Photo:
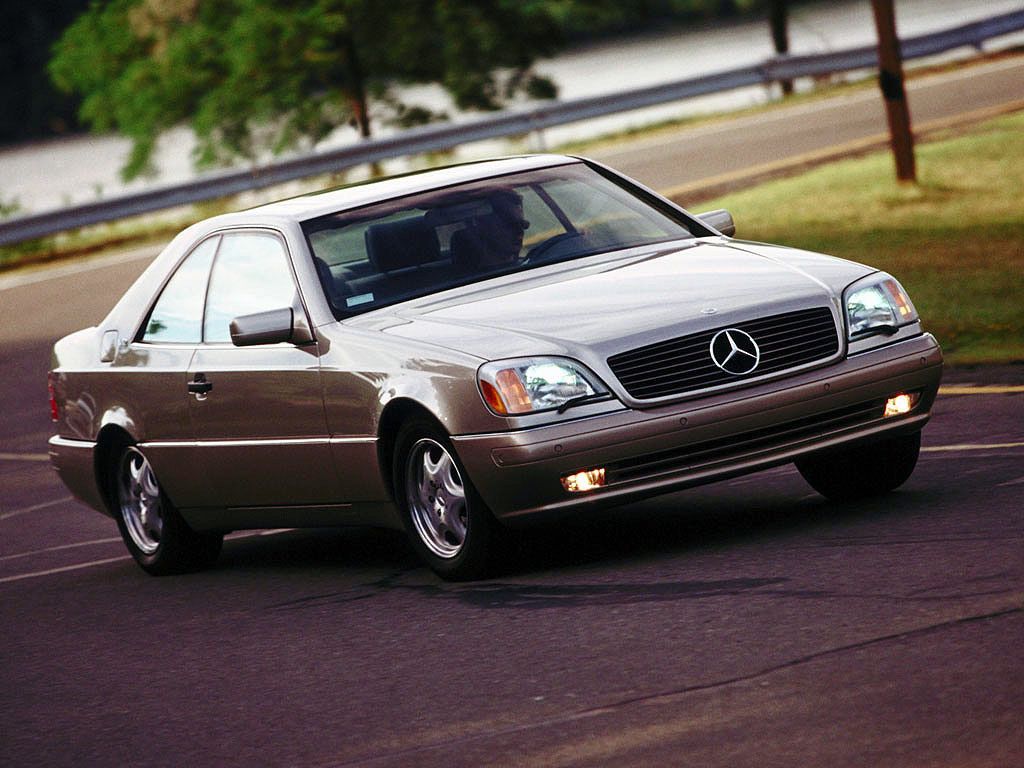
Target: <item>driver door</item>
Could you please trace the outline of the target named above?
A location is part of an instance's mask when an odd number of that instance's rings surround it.
[[[189,369],[190,410],[196,437],[196,456],[206,480],[199,506],[229,508],[306,507],[334,503],[339,497],[337,475],[331,460],[317,347],[286,342],[237,347],[232,344],[229,327],[235,317],[289,307],[303,312],[283,238],[267,230],[225,232],[216,254],[206,298],[202,343],[196,350]]]

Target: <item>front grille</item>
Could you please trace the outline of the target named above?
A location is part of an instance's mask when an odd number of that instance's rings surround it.
[[[836,433],[849,428],[865,425],[882,417],[885,400],[877,399],[759,429],[695,443],[682,447],[635,457],[607,465],[606,473],[608,485],[674,472],[694,471],[715,463],[741,457],[749,457],[765,451]]]
[[[639,400],[649,400],[729,384],[786,370],[835,356],[839,349],[839,341],[833,316],[829,308],[822,307],[779,314],[727,326],[749,333],[760,349],[760,361],[754,370],[742,375],[731,374],[718,367],[711,358],[710,345],[714,335],[725,328],[719,328],[648,345],[609,357],[608,364],[629,395]]]

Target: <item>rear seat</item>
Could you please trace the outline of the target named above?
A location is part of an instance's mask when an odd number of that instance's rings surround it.
[[[351,296],[347,303],[352,306],[351,298],[358,298],[372,294],[374,302],[419,291],[421,287],[445,282],[451,267],[451,259],[442,258],[435,229],[427,225],[422,216],[394,222],[377,224],[368,227],[365,233],[366,251],[371,272],[360,275],[355,269],[349,268],[341,275]]]

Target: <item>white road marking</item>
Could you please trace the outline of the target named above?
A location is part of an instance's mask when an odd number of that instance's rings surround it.
[[[43,576],[82,569],[99,565],[107,564],[131,559],[130,555],[123,555],[118,557],[92,561],[68,566],[4,577],[0,577],[0,584],[7,583]]]
[[[0,460],[7,461],[19,461],[44,462],[49,460],[49,455],[40,453],[0,453]]]
[[[117,557],[97,560],[66,566],[3,577],[0,577],[0,584],[66,572],[131,559],[128,554]],[[60,550],[121,541],[120,537],[100,539],[53,547],[45,549],[3,556],[0,561],[13,559]],[[252,532],[241,532],[225,537],[234,540],[250,537],[276,535],[297,529],[283,528]]]
[[[1024,484],[1024,477],[1021,477],[1014,480],[1009,481],[998,484],[998,487],[1004,487]]]
[[[1011,442],[1007,443],[983,444],[963,444],[939,446],[933,446],[921,448],[921,452],[943,452],[966,451],[1016,448],[1024,447],[1024,442]]]
[[[62,545],[8,555],[0,556],[0,561],[17,559],[39,554],[43,554],[51,552],[83,547],[122,541],[121,537],[112,537]]]
[[[59,499],[42,503],[25,508],[4,513],[0,513],[0,521],[20,515],[25,514],[72,501],[74,497],[66,496]]]

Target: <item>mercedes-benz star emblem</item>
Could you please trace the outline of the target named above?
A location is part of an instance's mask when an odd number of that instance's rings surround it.
[[[736,328],[729,328],[718,332],[712,339],[710,345],[710,352],[713,362],[720,368],[730,374],[737,375],[744,375],[753,371],[759,363],[760,357],[760,350],[757,344],[749,334]]]

